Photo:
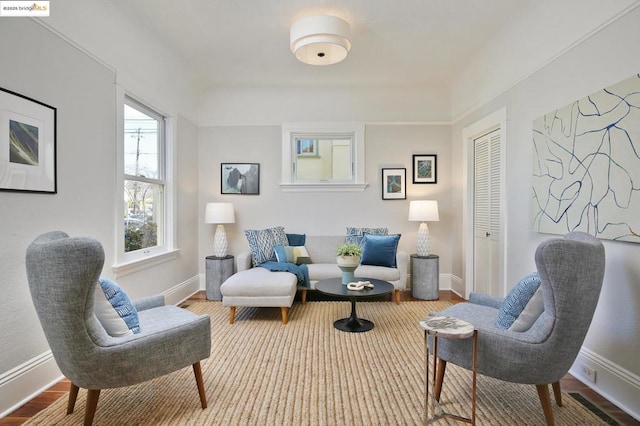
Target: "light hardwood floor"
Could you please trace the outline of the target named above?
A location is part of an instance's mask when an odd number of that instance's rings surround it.
[[[69,384],[68,380],[63,379],[36,397],[5,417],[0,419],[0,426],[14,426],[21,425],[27,421],[33,416],[60,398],[68,396]],[[575,392],[580,394],[607,414],[621,425],[628,426],[640,426],[639,422],[590,388],[569,374],[567,374],[561,381],[561,388],[567,392]],[[449,301],[456,303],[464,300],[451,291],[440,291],[440,300]],[[206,300],[205,292],[203,291],[197,293],[184,302],[181,306],[185,307],[195,302],[199,301]],[[413,300],[410,292],[402,292],[400,300],[407,301]],[[316,296],[310,295],[309,302],[313,301]]]

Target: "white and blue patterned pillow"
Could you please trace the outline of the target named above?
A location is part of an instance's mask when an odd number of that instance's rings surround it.
[[[288,246],[288,239],[283,227],[280,226],[261,230],[244,230],[252,255],[252,262],[254,267],[267,261],[276,261],[275,250],[275,246],[279,245],[284,246]]]
[[[534,272],[522,278],[522,279],[511,289],[498,311],[496,326],[505,329],[509,329],[518,318],[540,286],[540,280],[538,272]]]
[[[95,300],[94,311],[97,317],[109,335],[114,337],[118,337],[140,333],[140,328],[139,319],[137,310],[128,296],[117,283],[106,278],[100,276],[95,293]]]
[[[388,229],[384,227],[374,228],[370,228],[362,227],[364,228],[352,227],[347,227],[347,234],[345,240],[346,243],[352,243],[357,244],[361,247],[363,247],[365,234],[378,235],[388,235]]]

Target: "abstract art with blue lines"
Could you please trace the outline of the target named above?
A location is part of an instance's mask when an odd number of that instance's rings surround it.
[[[640,78],[639,74],[547,114],[533,121],[533,230],[541,233],[562,234],[573,231],[583,231],[602,239],[625,241],[640,243]]]

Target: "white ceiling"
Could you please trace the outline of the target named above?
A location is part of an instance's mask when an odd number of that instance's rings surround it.
[[[450,87],[452,82],[481,51],[510,37],[536,38],[571,20],[577,8],[593,8],[592,15],[599,12],[598,0],[306,0],[189,0],[166,2],[155,0],[112,1],[113,5],[136,22],[146,27],[181,56],[193,72],[199,87],[284,85],[317,86],[365,85]],[[289,28],[296,19],[315,14],[332,14],[347,20],[352,26],[352,50],[344,61],[333,66],[315,67],[298,62],[289,49]],[[630,4],[631,0],[607,0],[608,8],[620,10]]]

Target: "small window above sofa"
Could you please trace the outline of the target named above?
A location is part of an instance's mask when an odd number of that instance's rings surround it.
[[[364,172],[365,168],[364,151],[364,123],[283,123],[282,128],[282,174],[281,187],[283,191],[363,191],[366,187]]]

